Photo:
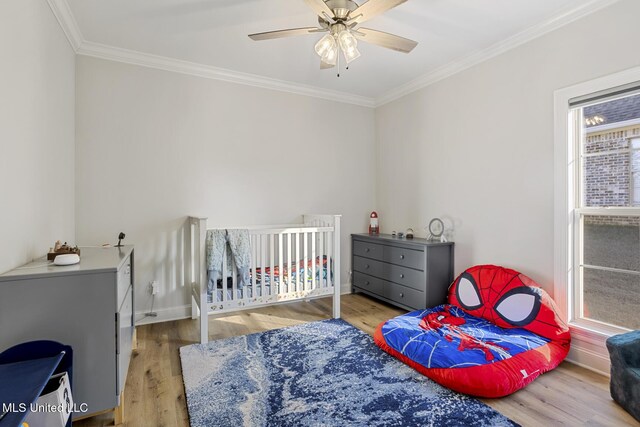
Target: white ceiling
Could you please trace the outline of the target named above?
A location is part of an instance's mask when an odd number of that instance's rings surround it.
[[[85,42],[91,42],[176,59],[328,90],[341,91],[373,99],[379,99],[400,86],[522,33],[570,15],[595,0],[410,0],[396,8],[368,22],[363,26],[397,34],[418,41],[419,45],[408,55],[362,43],[358,44],[363,55],[338,79],[334,70],[321,70],[313,46],[322,35],[308,35],[292,38],[255,42],[246,37],[250,33],[317,25],[316,15],[300,0],[67,0]]]

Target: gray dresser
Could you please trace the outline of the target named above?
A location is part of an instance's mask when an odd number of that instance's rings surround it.
[[[134,329],[134,253],[132,245],[119,248],[81,248],[81,263],[73,266],[57,267],[42,258],[0,276],[0,351],[19,343],[34,340],[55,340],[73,347],[73,390],[74,400],[77,404],[88,403],[88,414],[75,414],[75,418],[118,407],[126,379],[132,349]]]
[[[365,293],[397,306],[410,310],[421,309],[438,305],[446,301],[447,290],[453,279],[454,244],[434,242],[418,238],[410,239],[393,237],[388,235],[352,234],[352,279],[353,291]]]

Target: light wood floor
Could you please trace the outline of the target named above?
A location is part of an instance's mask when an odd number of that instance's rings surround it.
[[[189,426],[188,421],[178,348],[196,342],[198,334],[196,321],[189,319],[137,327],[138,349],[134,351],[126,384],[124,425],[134,427]],[[609,398],[608,378],[566,362],[557,369],[540,377],[526,388],[506,398],[483,400],[489,405],[524,426],[545,426],[568,425],[611,426],[640,425]],[[290,326],[301,323],[329,318],[331,311],[331,299],[322,299],[309,302],[293,303],[238,313],[210,319],[210,340]],[[396,308],[361,295],[344,295],[341,306],[343,319],[371,335],[378,323],[404,312]],[[73,423],[75,427],[113,426],[113,415],[107,414]]]

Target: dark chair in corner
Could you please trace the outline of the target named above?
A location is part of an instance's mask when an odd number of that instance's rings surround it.
[[[611,361],[611,373],[610,390],[612,398],[634,417],[640,422],[640,330],[630,332],[610,337],[606,342]]]
[[[64,372],[68,372],[69,381],[72,385],[73,375],[72,369],[73,365],[73,351],[71,346],[65,345],[55,341],[40,340],[38,341],[31,341],[16,345],[6,350],[0,352],[0,364],[11,363],[27,360],[49,357],[56,355],[64,350],[65,354],[54,372],[56,374]]]

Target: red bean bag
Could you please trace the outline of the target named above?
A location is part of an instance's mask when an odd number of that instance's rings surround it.
[[[490,265],[481,265],[465,270],[450,287],[447,304],[430,309],[411,312],[381,323],[374,334],[376,344],[390,354],[437,382],[458,392],[483,397],[499,397],[508,395],[524,387],[541,374],[555,368],[566,356],[570,347],[570,330],[559,316],[554,302],[542,288],[525,275],[511,269]]]

